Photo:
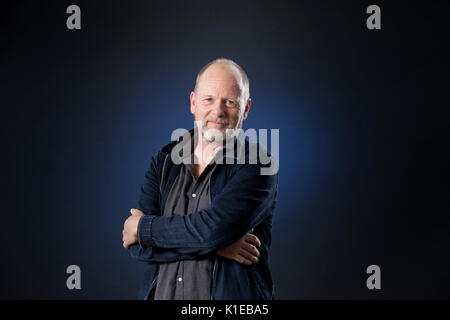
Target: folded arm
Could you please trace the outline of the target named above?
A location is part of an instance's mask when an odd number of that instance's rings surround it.
[[[193,254],[202,255],[222,249],[243,237],[246,233],[272,214],[278,175],[260,175],[260,165],[244,164],[237,171],[219,195],[217,194],[208,208],[187,215],[161,216],[152,214],[143,216],[140,221],[137,236],[142,250],[149,248],[172,249],[180,254]]]
[[[277,176],[260,176],[260,165],[243,165],[220,194],[215,197],[209,208],[184,216],[163,217],[159,211],[161,171],[157,168],[154,156],[145,175],[144,183],[141,188],[141,193],[138,204],[139,210],[146,214],[140,219],[137,231],[138,243],[129,246],[130,255],[137,260],[155,262],[169,262],[194,258],[216,252],[228,258],[241,262],[242,256],[246,257],[245,261],[253,260],[260,254],[253,245],[258,246],[259,240],[255,235],[251,239],[245,234],[272,212],[271,208],[276,191]],[[225,254],[233,251],[234,256],[229,255]],[[240,256],[236,253],[240,251]]]

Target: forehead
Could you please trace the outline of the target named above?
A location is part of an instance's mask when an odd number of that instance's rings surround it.
[[[233,95],[238,96],[240,93],[240,88],[238,83],[236,74],[226,66],[216,65],[212,65],[202,74],[199,80],[198,84],[198,88],[199,93],[204,94],[218,94]]]

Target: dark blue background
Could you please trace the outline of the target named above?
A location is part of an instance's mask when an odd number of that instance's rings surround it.
[[[135,299],[143,268],[122,248],[122,226],[137,198],[150,157],[169,140],[172,129],[193,127],[188,98],[199,68],[218,56],[234,59],[247,71],[251,82],[252,108],[243,128],[280,128],[279,202],[274,222],[271,258],[277,299],[332,298],[449,298],[449,238],[448,131],[449,42],[447,1],[414,4],[410,1],[377,2],[382,11],[382,30],[370,31],[365,26],[369,1],[71,1],[17,1],[1,11],[2,198],[0,298],[41,298]],[[69,32],[66,27],[66,7],[74,3],[82,8],[82,30]],[[382,291],[369,291],[366,287],[366,268],[373,263],[381,266]],[[67,290],[65,268],[74,263],[82,269],[82,290]]]

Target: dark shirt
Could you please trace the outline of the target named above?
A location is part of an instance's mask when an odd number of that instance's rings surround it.
[[[194,260],[182,260],[174,262],[164,263],[160,262],[154,300],[205,300],[209,299],[209,278],[210,258],[201,256]],[[196,180],[193,173],[194,165],[182,163],[180,172],[175,181],[169,194],[164,210],[164,216],[181,215],[189,214],[208,207],[210,204],[210,177],[215,168],[216,164],[209,164]]]

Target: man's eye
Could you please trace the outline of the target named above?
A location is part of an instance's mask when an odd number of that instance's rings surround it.
[[[205,98],[207,99],[203,99],[206,101],[212,101],[212,98]]]
[[[234,104],[234,101],[230,100],[226,101],[229,103],[227,104]]]

